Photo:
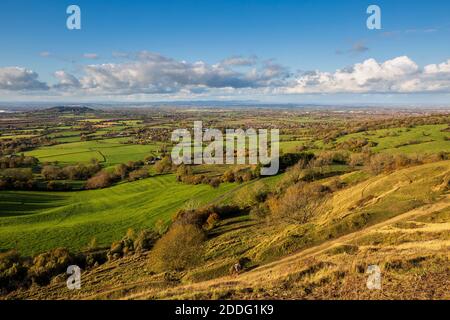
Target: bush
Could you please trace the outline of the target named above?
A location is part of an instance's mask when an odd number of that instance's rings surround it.
[[[230,182],[235,182],[235,176],[233,170],[230,169],[230,170],[225,171],[223,175],[222,176],[222,180],[223,182],[227,182],[232,183]]]
[[[179,271],[189,268],[197,264],[202,255],[203,243],[206,238],[202,229],[194,225],[188,224],[174,224],[164,236],[156,243],[151,255],[157,267],[164,271],[174,270]]]
[[[157,233],[151,230],[141,230],[137,236],[133,230],[134,229],[129,229],[126,234],[121,240],[113,242],[110,248],[107,253],[108,260],[113,260],[136,253],[151,249],[159,237]]]
[[[215,189],[219,187],[221,182],[219,178],[214,178],[210,180],[209,181],[209,185],[214,188],[215,188]]]
[[[270,211],[270,210],[267,204],[265,203],[259,203],[251,208],[250,213],[251,218],[260,219],[267,217],[269,215]]]
[[[13,169],[6,169],[0,171],[0,189],[24,189],[28,190],[36,187],[36,183],[33,179],[33,174],[31,168],[15,168]]]
[[[148,168],[147,168],[143,167],[145,168],[135,170],[129,173],[129,179],[130,181],[134,181],[146,178],[150,177],[149,176],[149,172]]]
[[[86,189],[94,189],[105,188],[111,186],[114,181],[114,177],[111,174],[104,170],[102,170],[93,177],[88,180],[86,184]]]
[[[206,230],[210,230],[214,228],[218,223],[220,221],[220,217],[217,213],[213,212],[215,213],[211,213],[208,217],[204,227]]]
[[[50,281],[52,277],[62,273],[65,273],[68,266],[73,262],[75,258],[70,253],[67,249],[63,248],[57,248],[39,255],[34,258],[32,265],[29,270],[28,273],[33,282],[42,285],[47,285]]]
[[[151,230],[141,230],[135,239],[133,244],[135,252],[140,252],[144,251],[149,250],[153,247],[159,237],[159,235],[153,231]]]
[[[350,166],[355,167],[359,166],[363,166],[368,163],[368,162],[370,158],[370,154],[366,153],[353,153],[350,155],[349,164]]]
[[[155,167],[155,171],[160,174],[170,172],[172,168],[172,164],[171,160],[169,156],[165,156],[162,160],[156,162]]]
[[[51,165],[47,165],[42,168],[41,173],[45,180],[58,180],[63,179],[62,171],[59,167]]]
[[[15,250],[11,250],[11,251],[0,253],[0,294],[5,294],[13,290],[26,284],[27,280],[27,269],[24,265],[23,258],[22,260],[20,256]]]
[[[303,224],[309,221],[316,212],[322,202],[324,197],[329,193],[330,189],[327,187],[319,184],[315,184],[300,182],[286,189],[285,193],[278,198],[273,197],[268,199],[267,203],[273,217],[292,220],[292,221]]]
[[[127,177],[128,173],[128,167],[124,164],[120,164],[115,167],[115,174],[122,180],[123,180]]]
[[[187,166],[183,164],[177,167],[176,176],[177,181],[182,182],[185,177],[193,175],[192,174],[192,170],[190,166]]]

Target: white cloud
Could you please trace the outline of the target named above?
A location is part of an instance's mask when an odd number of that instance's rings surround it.
[[[380,63],[373,59],[368,59],[349,68],[337,70],[331,73],[319,71],[307,72],[296,77],[294,86],[286,88],[286,93],[403,93],[426,92],[450,92],[449,62],[437,65],[429,65],[421,69],[416,63],[406,56],[402,56]]]
[[[406,56],[397,57],[380,63],[374,59],[368,59],[349,67],[330,72],[319,70],[293,74],[285,67],[278,64],[271,60],[265,61],[250,58],[234,57],[212,64],[201,61],[192,62],[180,61],[150,52],[141,52],[136,54],[130,54],[127,62],[84,65],[75,75],[62,70],[54,72],[56,84],[48,84],[40,80],[37,72],[19,67],[10,67],[0,68],[0,91],[18,91],[22,94],[28,91],[45,91],[52,95],[70,95],[74,97],[89,96],[131,96],[146,95],[174,97],[178,96],[189,97],[215,95],[238,96],[297,94],[325,94],[346,93],[350,94],[393,93],[450,93],[450,61],[420,67],[412,60]]]
[[[62,70],[59,70],[54,73],[55,78],[59,79],[59,83],[53,86],[53,88],[60,89],[69,89],[78,88],[82,87],[78,79],[74,76]]]
[[[47,84],[38,80],[38,74],[31,70],[19,67],[5,67],[0,69],[0,90],[17,91],[47,90],[48,88]]]
[[[110,63],[106,64],[89,65],[84,68],[84,74],[79,80],[83,88],[91,93],[132,94],[144,93],[149,94],[173,93],[183,90],[195,91],[216,88],[257,88],[271,86],[288,76],[285,68],[275,64],[263,64],[245,72],[234,70],[233,66],[238,62],[240,66],[244,61],[236,61],[226,64],[221,63],[212,65],[201,61],[194,62],[178,61],[152,52],[139,52],[133,61],[119,64]]]
[[[428,74],[450,73],[450,59],[445,62],[440,64],[432,64],[425,66],[424,71]]]

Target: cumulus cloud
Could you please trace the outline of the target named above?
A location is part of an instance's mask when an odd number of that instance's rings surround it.
[[[30,90],[28,91],[41,90],[48,90],[49,88],[47,84],[38,80],[38,74],[34,71],[19,67],[5,67],[0,69],[0,90],[17,91],[23,91]]]
[[[54,72],[55,79],[56,77],[59,81],[55,86],[54,84],[53,88],[60,89],[69,89],[80,88],[81,86],[80,82],[79,81],[74,75],[70,74],[65,71],[61,70]]]
[[[401,56],[381,63],[373,59],[368,59],[361,63],[357,63],[351,67],[337,70],[334,72],[313,71],[304,73],[296,77],[295,83],[292,87],[286,88],[286,92],[291,93],[397,93],[450,92],[450,82],[449,61],[438,65],[429,65],[421,69],[416,63],[406,56]]]
[[[245,61],[228,61],[228,63],[209,64],[202,61],[192,62],[180,61],[150,52],[139,52],[131,62],[122,63],[94,64],[84,67],[84,74],[79,80],[83,89],[92,92],[114,94],[134,94],[138,93],[155,94],[160,94],[178,92],[182,90],[188,90],[197,91],[206,88],[260,88],[280,84],[283,78],[288,77],[287,69],[273,63],[264,63],[244,72],[233,69],[236,64],[242,65]]]
[[[428,74],[437,74],[441,73],[446,74],[450,73],[450,59],[445,62],[440,64],[433,64],[427,65],[424,69],[425,73]]]
[[[40,80],[37,72],[19,67],[10,67],[0,68],[0,90],[21,92],[42,90],[54,95],[93,96],[117,95],[121,96],[154,94],[175,96],[179,95],[188,96],[215,94],[238,95],[265,94],[324,94],[347,93],[355,94],[376,93],[450,93],[450,60],[441,63],[431,64],[421,67],[407,56],[402,56],[381,62],[374,59],[368,59],[352,66],[329,72],[319,70],[297,73],[293,73],[287,68],[271,60],[262,61],[255,57],[246,58],[239,56],[229,58],[212,65],[203,61],[190,62],[177,60],[150,52],[131,53],[125,62],[86,65],[76,69],[76,74],[71,74],[63,70],[54,72],[55,84],[48,84]]]

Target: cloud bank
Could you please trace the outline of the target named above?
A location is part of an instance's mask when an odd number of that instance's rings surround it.
[[[309,72],[303,74],[296,78],[295,85],[287,89],[287,93],[409,93],[450,92],[450,60],[438,65],[434,64],[428,65],[421,69],[416,63],[406,56],[402,56],[380,63],[373,59],[369,59],[348,68],[337,70],[333,73],[317,71]]]
[[[194,94],[222,91],[238,95],[243,92],[287,94],[325,94],[348,93],[354,94],[375,93],[450,93],[450,60],[421,67],[407,56],[402,56],[381,62],[371,59],[331,72],[318,70],[299,73],[292,73],[289,69],[270,60],[263,61],[254,56],[248,57],[236,56],[225,59],[215,64],[211,64],[201,61],[194,62],[180,61],[151,52],[142,52],[127,56],[127,61],[118,63],[89,64],[83,66],[80,73],[76,75],[60,70],[54,72],[55,83],[51,84],[39,80],[39,76],[36,72],[20,67],[0,67],[0,90],[6,92],[31,92],[42,91],[56,95],[119,95],[126,96],[144,94],[172,95],[177,93]]]
[[[0,69],[0,90],[11,91],[26,91],[45,90],[49,89],[48,85],[38,80],[38,74],[34,71],[19,67],[5,67]]]

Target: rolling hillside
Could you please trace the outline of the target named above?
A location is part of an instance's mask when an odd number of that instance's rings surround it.
[[[0,247],[5,248],[16,248],[22,253],[27,255],[41,252],[56,247],[66,247],[72,249],[79,249],[87,245],[90,240],[95,237],[100,245],[108,245],[114,240],[120,239],[126,232],[128,228],[142,229],[151,227],[160,219],[167,222],[175,212],[189,200],[194,199],[204,205],[237,186],[233,184],[222,184],[219,188],[215,189],[207,185],[194,186],[176,183],[174,175],[164,175],[129,183],[120,184],[107,189],[72,192],[50,192],[4,191],[0,192]]]
[[[102,265],[83,274],[83,288],[76,292],[66,291],[64,281],[56,279],[50,286],[14,294],[15,298],[74,298],[91,299],[114,298],[137,299],[199,299],[271,299],[295,298],[310,299],[379,299],[450,298],[450,249],[450,197],[449,192],[450,160],[406,168],[390,174],[382,174],[336,192],[324,202],[317,216],[307,225],[276,222],[267,223],[242,215],[225,219],[213,230],[206,244],[206,252],[203,262],[197,267],[189,271],[157,273],[153,271],[151,258],[148,254],[136,255]],[[367,290],[366,284],[367,278],[366,270],[369,265],[378,265],[382,273],[382,290]],[[229,267],[238,259],[244,257],[251,261],[245,271],[238,275],[229,276]]]

